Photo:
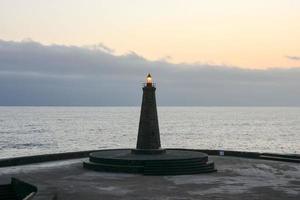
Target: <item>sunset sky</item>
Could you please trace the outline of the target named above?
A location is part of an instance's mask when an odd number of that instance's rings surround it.
[[[107,50],[114,55],[121,55],[132,51],[149,60],[165,60],[172,63],[196,63],[235,66],[243,68],[259,69],[300,67],[300,0],[294,0],[164,0],[108,0],[110,1],[92,0],[87,1],[81,0],[0,0],[0,39],[7,41],[19,41],[29,38],[45,45],[58,44],[64,45],[87,46],[97,45],[108,48]]]

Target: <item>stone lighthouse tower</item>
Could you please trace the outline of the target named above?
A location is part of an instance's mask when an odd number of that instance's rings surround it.
[[[143,95],[141,109],[139,126],[137,142],[136,149],[133,150],[133,153],[143,153],[148,154],[163,153],[165,149],[161,149],[160,136],[158,120],[156,101],[155,93],[156,89],[155,85],[152,81],[152,78],[149,72],[146,81],[144,84],[143,91]]]

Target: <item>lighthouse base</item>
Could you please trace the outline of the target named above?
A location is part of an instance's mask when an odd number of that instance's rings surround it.
[[[166,153],[166,149],[131,149],[131,153],[136,154],[161,154]]]
[[[131,173],[137,173],[147,175],[172,175],[195,174],[215,172],[214,162],[208,161],[208,155],[194,150],[181,150],[165,149],[164,153],[154,154],[136,154],[136,150],[133,154],[131,149],[111,149],[109,150],[101,150],[96,152],[90,153],[89,157],[89,161],[84,162],[83,165],[85,168],[98,171],[114,172]]]

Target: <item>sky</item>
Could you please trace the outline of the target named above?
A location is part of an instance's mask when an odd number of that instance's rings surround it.
[[[88,46],[100,44],[104,45],[111,49],[115,55],[122,55],[132,51],[151,61],[164,59],[172,63],[197,63],[219,65],[227,65],[250,69],[283,68],[300,67],[300,0],[294,0],[198,0],[111,0],[107,1],[101,0],[25,0],[0,0],[0,39],[10,41],[21,41],[28,38],[49,45],[53,44],[83,46]]]
[[[212,0],[208,1],[200,0],[150,0],[112,0],[108,1],[94,0],[85,1],[73,0],[0,0],[0,106],[49,106],[136,106],[141,104],[141,85],[149,71],[157,84],[157,101],[159,106],[300,106],[300,0]]]

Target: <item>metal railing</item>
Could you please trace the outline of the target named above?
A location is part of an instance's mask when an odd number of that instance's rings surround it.
[[[141,84],[143,85],[141,86],[146,87],[147,85],[147,83],[145,82]],[[156,87],[156,83],[152,83],[152,87]]]

